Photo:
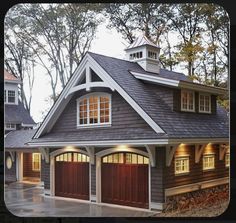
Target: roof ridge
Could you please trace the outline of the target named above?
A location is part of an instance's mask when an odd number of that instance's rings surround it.
[[[90,51],[87,51],[88,54],[93,54],[105,57],[114,59],[118,60],[122,60],[122,61],[134,64],[139,64],[137,62],[133,62],[125,59],[117,58],[113,56],[109,56],[102,54],[95,53]]]

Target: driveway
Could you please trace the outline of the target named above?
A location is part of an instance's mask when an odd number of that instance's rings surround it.
[[[80,202],[72,199],[68,199],[45,196],[43,193],[43,187],[38,185],[18,183],[12,183],[5,186],[5,202],[6,206],[11,213],[17,216],[24,217],[149,217],[153,216],[159,212],[156,212],[135,208],[130,208],[110,207],[105,205],[99,204],[94,204],[86,202]]]

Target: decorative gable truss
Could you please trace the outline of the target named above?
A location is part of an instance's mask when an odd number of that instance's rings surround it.
[[[90,91],[94,87],[104,87],[109,88],[113,91],[117,91],[133,108],[150,126],[156,133],[165,133],[153,120],[129,95],[118,83],[116,83],[110,75],[87,53],[82,60],[80,64],[69,81],[52,108],[51,109],[41,125],[34,136],[34,138],[39,138],[43,134],[50,132],[50,131],[69,101],[72,97],[74,92],[85,89],[86,91]],[[93,75],[97,75],[99,80],[92,81]]]
[[[74,86],[70,89],[69,90],[66,95],[65,98],[69,95],[80,90],[86,89],[86,91],[90,91],[92,87],[104,87],[109,88],[113,91],[115,90],[109,83],[107,79],[103,77],[100,78],[101,81],[92,81],[92,75],[96,75],[97,74],[92,74],[92,72],[94,68],[92,69],[93,65],[92,67],[89,63],[86,63],[86,67],[83,73],[85,77],[85,83],[83,83],[83,82],[77,85],[72,85]]]

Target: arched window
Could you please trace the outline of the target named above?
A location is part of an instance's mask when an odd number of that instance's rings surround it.
[[[111,124],[111,95],[106,93],[91,93],[93,94],[89,94],[82,97],[77,100],[77,126],[104,125]]]
[[[87,155],[75,152],[66,152],[68,153],[63,153],[56,156],[56,162],[90,162],[90,159],[88,155],[87,157]]]
[[[126,153],[114,153],[103,157],[102,160],[103,163],[112,163],[129,164],[147,164],[149,163],[149,159],[146,157],[145,156],[134,153],[124,152]]]

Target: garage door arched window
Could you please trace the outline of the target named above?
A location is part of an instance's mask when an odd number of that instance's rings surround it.
[[[93,93],[84,96],[78,99],[77,100],[77,125],[78,127],[89,126],[97,126],[101,125],[102,126],[111,124],[111,95],[106,93]]]
[[[109,163],[132,164],[149,164],[149,159],[146,157],[145,156],[133,153],[115,153],[103,157],[102,160],[103,163]]]
[[[67,152],[69,153],[64,153],[57,156],[56,157],[56,161],[59,162],[90,162],[90,157],[85,154],[78,153],[72,152]]]

